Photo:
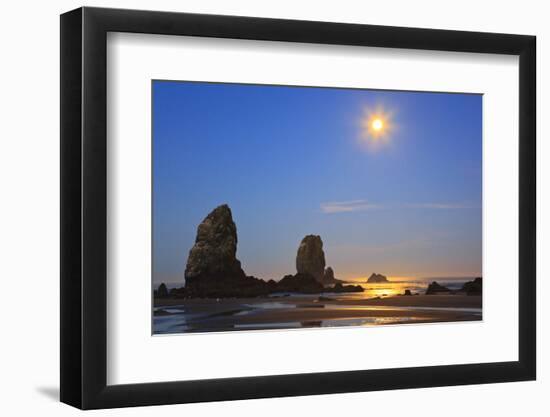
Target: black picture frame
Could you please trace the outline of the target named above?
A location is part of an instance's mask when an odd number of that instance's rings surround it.
[[[93,8],[84,7],[61,15],[61,357],[61,401],[81,409],[89,409],[337,393],[532,380],[536,377],[536,38],[532,36],[304,21],[162,12]],[[108,386],[106,382],[107,368],[107,276],[106,269],[107,227],[107,180],[106,41],[108,32],[121,32],[277,41],[517,55],[519,62],[519,361],[505,362],[266,376]]]

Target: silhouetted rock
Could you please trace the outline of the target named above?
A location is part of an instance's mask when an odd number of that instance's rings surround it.
[[[169,296],[172,297],[177,298],[181,298],[185,297],[186,293],[185,291],[185,287],[181,287],[179,288],[172,288],[169,292]]]
[[[323,284],[326,285],[334,284],[338,283],[342,283],[345,282],[336,278],[335,278],[333,269],[330,266],[325,269],[323,279]]]
[[[237,231],[230,208],[224,204],[214,209],[198,226],[195,243],[189,253],[185,273],[185,287],[167,291],[165,287],[156,291],[156,295],[163,294],[178,298],[235,298],[264,296],[279,292],[320,293],[326,290],[323,285],[326,275],[328,283],[337,283],[331,291],[340,292],[351,292],[364,291],[360,286],[344,286],[334,278],[334,271],[329,267],[325,272],[325,260],[322,241],[319,236],[309,235],[303,238],[297,253],[296,266],[298,273],[285,276],[278,282],[273,280],[265,281],[245,274],[236,256],[237,246]]]
[[[452,291],[449,289],[439,284],[435,281],[433,281],[428,287],[426,291],[426,295],[430,295],[442,293],[449,293]]]
[[[382,275],[383,274],[372,273],[370,277],[368,278],[367,282],[370,283],[385,283],[389,282],[386,276]]]
[[[166,285],[163,283],[161,283],[158,288],[156,292],[156,297],[160,298],[164,298],[168,296],[168,291]]]
[[[270,292],[274,292],[278,289],[277,288],[278,283],[272,279],[271,278],[268,282],[267,280],[267,287]]]
[[[331,288],[326,288],[325,291],[328,292],[340,293],[349,292],[362,292],[365,290],[359,285],[344,285],[341,283],[337,283]]]
[[[190,251],[185,271],[186,284],[204,276],[213,276],[228,275],[241,277],[245,275],[241,267],[240,262],[236,259],[237,239],[237,232],[230,208],[225,204],[217,207],[204,219],[198,227],[195,243]]]
[[[331,283],[335,281],[334,273],[333,269],[329,266],[324,270],[323,283]]]
[[[322,292],[324,290],[324,286],[315,279],[312,275],[305,273],[298,273],[294,275],[287,275],[282,278],[277,284],[277,291],[284,292],[316,293]]]
[[[265,281],[246,275],[241,267],[240,261],[236,259],[237,241],[237,231],[230,208],[224,204],[214,209],[202,222],[198,227],[195,244],[190,251],[185,272],[185,297],[208,297],[213,298],[236,297],[252,297],[269,294],[268,285]]]
[[[406,296],[411,296],[412,294],[410,290],[411,289],[407,289],[405,290],[403,295]]]
[[[465,291],[468,295],[481,295],[482,291],[482,277],[478,277],[473,280],[474,281],[469,281],[465,283],[461,289],[461,291]]]
[[[325,256],[323,250],[323,243],[319,235],[306,235],[301,242],[297,252],[296,263],[296,267],[298,274],[308,274],[314,277],[319,283],[323,283],[325,264]]]

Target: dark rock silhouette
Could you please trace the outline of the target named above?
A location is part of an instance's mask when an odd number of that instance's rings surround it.
[[[330,283],[334,281],[335,280],[334,273],[333,269],[329,266],[324,271],[323,282],[326,283]]]
[[[278,283],[272,279],[271,279],[267,281],[267,284],[266,284],[269,291],[269,292],[273,292],[277,291]]]
[[[168,296],[168,291],[166,285],[163,283],[161,283],[158,288],[156,292],[156,296],[159,298],[164,298]]]
[[[410,290],[411,289],[407,289],[405,290],[403,295],[406,296],[411,296],[412,294]]]
[[[336,278],[335,278],[333,269],[330,266],[325,269],[323,279],[323,284],[326,285],[334,284],[338,283],[342,283],[345,282]]]
[[[198,226],[195,244],[190,250],[185,271],[185,287],[173,289],[169,292],[165,289],[155,291],[155,297],[168,296],[179,298],[228,298],[257,297],[279,292],[320,293],[324,291],[325,261],[321,238],[313,235],[306,236],[301,242],[296,259],[298,274],[285,276],[278,282],[273,280],[265,281],[245,274],[236,256],[237,246],[237,231],[229,205],[223,204],[214,209]],[[327,268],[330,283],[336,283],[335,288],[326,290],[341,292],[363,291],[360,286],[344,286],[335,279],[331,268]]]
[[[286,275],[278,282],[276,287],[276,291],[283,292],[317,293],[324,291],[324,286],[315,279],[312,275],[305,273],[298,273],[294,275]]]
[[[230,208],[225,204],[217,207],[198,226],[195,244],[190,251],[185,271],[185,278],[186,282],[184,295],[188,297],[250,297],[269,294],[269,290],[266,282],[250,276],[246,276],[236,255],[237,245],[237,231]]]
[[[337,283],[331,288],[326,288],[325,291],[328,292],[340,293],[347,292],[362,292],[365,290],[359,285],[344,285],[341,283]]]
[[[231,209],[225,204],[217,207],[204,219],[198,227],[195,243],[190,251],[185,271],[186,282],[192,282],[196,279],[207,276],[229,275],[233,277],[242,277],[245,275],[241,267],[240,261],[236,260],[237,240],[237,232],[235,223],[233,222]]]
[[[328,287],[321,284],[309,274],[301,274],[299,273],[295,275],[288,275],[282,278],[277,285],[277,291],[299,292],[304,293],[335,292],[335,293],[354,292],[364,292],[363,288],[359,285],[344,285],[341,283],[337,283],[332,287]]]
[[[428,287],[426,293],[426,295],[431,295],[441,293],[449,293],[452,291],[449,289],[439,284],[435,281],[433,281]]]
[[[306,235],[301,242],[297,252],[296,263],[296,267],[298,274],[308,274],[314,277],[319,283],[323,283],[325,268],[325,256],[323,250],[323,243],[319,235]]]
[[[465,283],[461,289],[461,291],[463,291],[467,293],[467,295],[481,295],[482,291],[482,277],[478,277],[473,280],[474,281],[469,281]]]
[[[179,287],[181,288],[172,288],[169,292],[169,296],[174,298],[177,297],[181,296],[184,294],[185,288],[183,287]]]
[[[389,282],[386,276],[382,275],[383,274],[372,273],[370,277],[368,278],[367,282],[370,283],[385,283]]]

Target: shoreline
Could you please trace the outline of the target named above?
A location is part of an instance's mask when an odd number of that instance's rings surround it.
[[[157,308],[177,306],[182,305],[194,306],[206,305],[251,304],[265,302],[276,302],[289,304],[294,304],[302,302],[316,302],[321,304],[334,305],[377,306],[412,307],[437,307],[460,308],[482,308],[482,299],[481,295],[466,295],[460,294],[446,295],[418,295],[412,296],[396,295],[379,298],[379,297],[359,299],[355,298],[343,298],[341,294],[329,295],[331,294],[320,294],[308,295],[304,294],[290,297],[278,296],[271,296],[243,298],[223,298],[219,299],[209,298],[195,298],[191,299],[177,298],[154,298],[152,307]],[[313,301],[319,299],[319,297],[324,297],[322,301]]]
[[[156,299],[153,309],[154,334],[278,329],[351,326],[373,326],[377,325],[449,322],[478,321],[482,320],[482,295],[471,296],[458,294],[447,295],[390,296],[382,298],[357,298],[325,294],[321,298],[317,295],[296,295],[289,297],[270,297],[219,299]]]

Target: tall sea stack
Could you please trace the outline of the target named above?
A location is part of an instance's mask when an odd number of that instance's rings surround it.
[[[198,227],[195,244],[190,251],[185,271],[185,294],[189,297],[209,297],[213,298],[259,296],[269,294],[270,288],[266,282],[244,274],[240,261],[236,258],[237,242],[237,231],[230,208],[225,204],[217,207],[206,217]]]
[[[241,277],[245,275],[241,267],[240,261],[236,259],[237,241],[237,231],[236,226],[232,218],[232,214],[228,205],[224,204],[219,206],[212,211],[207,216],[198,227],[195,243],[190,251],[185,271],[186,284],[192,283],[201,278],[224,278],[228,276],[234,276]]]
[[[325,257],[323,249],[323,243],[319,235],[308,235],[303,238],[298,249],[296,260],[296,268],[298,273],[311,275],[320,283],[324,283],[325,261]]]

